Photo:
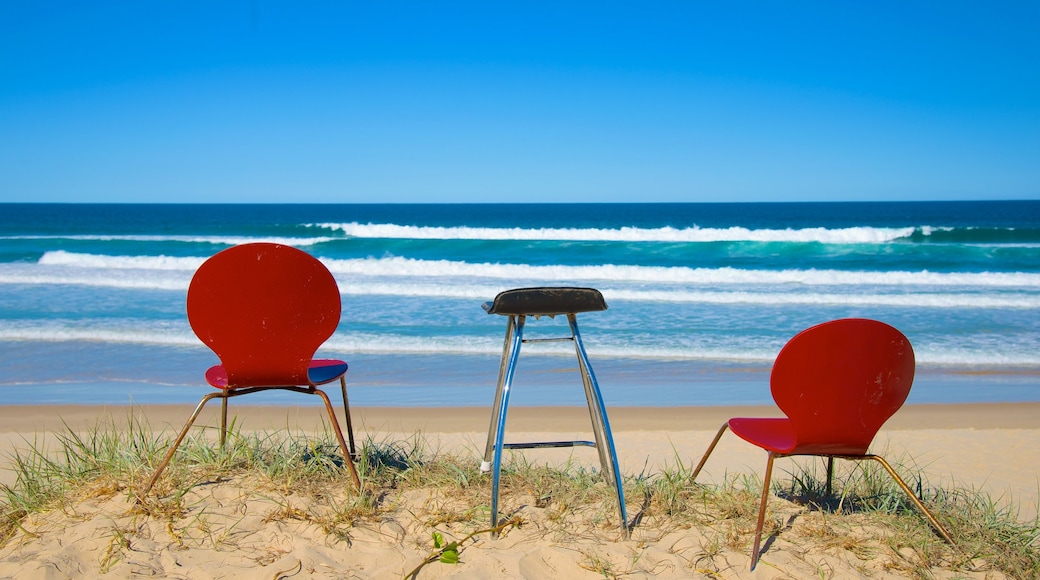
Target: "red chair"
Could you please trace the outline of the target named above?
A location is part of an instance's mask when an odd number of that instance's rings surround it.
[[[691,476],[693,481],[727,428],[746,441],[767,451],[768,455],[751,563],[752,571],[757,563],[774,458],[801,455],[827,457],[827,493],[830,493],[834,459],[874,460],[882,465],[947,542],[954,543],[945,529],[882,457],[866,453],[879,428],[902,406],[908,396],[914,376],[915,362],[912,346],[900,331],[882,322],[864,319],[843,319],[824,323],[802,331],[787,343],[776,358],[770,378],[772,396],[787,418],[734,418],[723,424]]]
[[[312,359],[317,349],[333,334],[339,323],[341,311],[340,293],[334,277],[319,260],[293,247],[269,243],[250,243],[229,248],[207,259],[195,273],[187,291],[187,315],[194,333],[218,355],[221,364],[209,368],[205,374],[206,381],[218,391],[204,396],[149,481],[142,495],[149,493],[205,405],[214,398],[222,399],[220,446],[224,445],[227,429],[227,400],[233,397],[276,389],[321,396],[355,486],[360,491],[360,482],[353,460],[355,448],[345,381],[347,362],[330,359]],[[345,440],[335,412],[327,395],[316,387],[338,380],[341,385],[349,443]]]

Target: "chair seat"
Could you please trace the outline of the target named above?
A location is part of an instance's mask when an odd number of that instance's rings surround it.
[[[484,303],[483,307],[489,314],[512,315],[554,315],[606,310],[607,306],[602,295],[598,290],[590,288],[562,287],[535,287],[509,290],[499,293],[492,302]]]
[[[861,456],[866,453],[867,449],[857,445],[839,442],[809,442],[801,443],[797,442],[794,427],[789,419],[779,418],[734,418],[729,420],[728,424],[731,431],[746,441],[766,450],[781,455]]]
[[[778,454],[789,454],[796,446],[796,442],[794,429],[789,420],[784,418],[733,418],[728,421],[729,428],[732,432],[748,442]]]
[[[309,364],[308,374],[311,385],[320,385],[337,380],[347,372],[348,364],[344,361],[333,359],[313,359]],[[228,389],[228,377],[223,365],[215,365],[206,371],[205,376],[207,383],[217,389]]]

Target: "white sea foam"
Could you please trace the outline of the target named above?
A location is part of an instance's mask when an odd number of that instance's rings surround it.
[[[464,337],[438,337],[434,339],[421,337],[361,334],[355,335],[337,333],[321,349],[346,356],[352,353],[379,354],[398,354],[497,355],[501,354],[501,336],[497,335],[482,338]],[[634,346],[627,344],[606,344],[593,337],[585,337],[584,342],[590,353],[598,359],[609,358],[623,358],[669,360],[700,360],[769,363],[775,356],[778,349],[766,348],[737,348],[732,346],[706,347],[690,347]],[[563,348],[559,345],[533,343],[524,347],[524,354],[532,356],[546,355],[573,358],[574,352],[572,348]]]
[[[1040,274],[1013,272],[956,273],[892,271],[791,270],[757,270],[730,268],[704,268],[615,265],[591,265],[587,266],[478,263],[443,260],[425,260],[391,257],[342,260],[323,260],[334,274],[349,276],[459,277],[514,280],[620,282],[682,284],[699,286],[712,285],[742,285],[753,284],[906,286],[910,285],[951,286],[1016,287],[1040,288]]]
[[[704,292],[616,290],[600,288],[605,297],[611,300],[622,300],[685,303],[712,304],[791,305],[881,306],[928,308],[987,308],[1032,309],[1040,308],[1040,295],[1030,294],[984,295],[980,294],[919,292],[892,294],[866,293],[812,293],[790,292]]]
[[[0,284],[12,284],[42,286],[57,285],[69,285],[93,287],[144,290],[186,291],[195,268],[191,267],[181,267],[151,268],[152,262],[137,264],[139,268],[129,267],[128,262],[123,261],[121,266],[107,266],[109,260],[98,260],[94,266],[85,266],[90,260],[81,261],[77,259],[69,266],[53,263],[42,265],[19,263],[0,264]]]
[[[400,258],[325,260],[336,277],[342,294],[456,298],[486,300],[523,280],[523,285],[586,285],[598,287],[612,301],[736,304],[876,305],[943,308],[1040,308],[1040,274],[1020,273],[854,272],[830,270],[757,270],[603,265],[599,266],[543,266],[500,264],[475,264],[448,260],[432,261]],[[74,285],[117,288],[184,291],[203,258],[92,255],[56,251],[45,254],[37,264],[17,263],[0,264],[0,284],[51,285]]]
[[[665,290],[637,290],[600,286],[599,288],[608,302],[621,301],[732,305],[737,304],[762,305],[886,306],[928,308],[979,308],[1040,309],[1040,294],[1030,293],[974,294],[970,293],[907,292],[885,294],[873,292],[859,293],[823,293],[799,291],[695,291],[683,289]],[[363,296],[372,295],[462,299],[485,302],[507,288],[501,285],[357,283],[348,280],[339,282],[341,294],[351,296]]]
[[[0,341],[68,342],[81,341],[161,346],[205,348],[185,324],[183,328],[142,328],[140,323],[128,322],[123,326],[82,326],[45,323],[20,325],[5,321],[0,326]],[[473,337],[424,337],[362,333],[351,334],[339,331],[319,349],[321,356],[341,356],[348,359],[352,355],[396,355],[405,354],[428,355],[485,355],[494,357],[501,353],[501,336]],[[644,345],[606,342],[587,335],[585,342],[591,356],[597,359],[638,359],[745,363],[759,365],[770,365],[782,345],[750,344],[733,345],[717,344],[703,339],[695,345]],[[1015,347],[1008,345],[1002,350],[984,348],[954,347],[936,344],[919,343],[914,345],[918,365],[966,367],[1040,366],[1040,353],[1026,345]],[[533,343],[524,349],[528,355],[540,354],[573,357],[573,351]]]
[[[884,243],[908,237],[916,231],[913,227],[895,228],[856,227],[831,229],[821,227],[797,229],[750,229],[742,227],[714,228],[693,227],[680,229],[671,227],[651,228],[624,227],[611,229],[581,228],[510,228],[413,226],[392,224],[363,224],[352,222],[308,224],[310,226],[340,232],[354,238],[465,240],[524,240],[577,241],[652,242],[685,242],[690,243],[743,241],[766,242],[815,242],[835,244]]]
[[[72,266],[80,268],[88,268],[110,270],[114,269],[169,270],[194,271],[204,262],[206,258],[194,257],[102,255],[75,253],[59,250],[45,252],[37,262],[43,266]]]
[[[85,341],[150,345],[181,346],[203,346],[189,328],[180,331],[142,328],[141,323],[119,327],[96,324],[78,326],[43,322],[30,325],[22,325],[7,323],[0,325],[0,341],[36,341],[40,342]]]
[[[119,272],[113,271],[106,273],[96,271],[51,273],[27,273],[11,272],[4,268],[0,268],[0,284],[49,285],[73,285],[95,287],[146,290],[185,291],[190,283],[190,275],[174,276],[163,276],[152,273],[145,277],[139,276],[132,271]]]
[[[166,242],[195,243],[205,243],[230,246],[248,243],[263,242],[275,243],[297,247],[303,247],[343,239],[342,237],[308,237],[232,236],[194,235],[54,235],[48,236],[34,235],[32,236],[0,236],[0,240],[66,240],[89,241],[124,241],[161,243]]]

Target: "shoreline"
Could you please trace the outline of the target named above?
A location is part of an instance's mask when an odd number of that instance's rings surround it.
[[[72,342],[64,343],[15,342],[10,345],[0,382],[0,405],[193,405],[213,390],[203,381],[202,370],[219,361],[205,346],[181,347]],[[728,361],[604,358],[590,352],[607,409],[630,407],[774,405],[769,389],[770,361],[758,363]],[[501,354],[351,354],[345,358],[337,350],[322,353],[350,363],[347,379],[350,402],[365,407],[389,407],[410,406],[447,408],[462,407],[488,408],[493,400]],[[983,368],[971,366],[939,367],[918,364],[907,405],[930,404],[1006,402],[1040,402],[1040,367],[1001,366]],[[512,405],[545,407],[584,405],[584,397],[572,356],[533,356],[524,359],[523,370],[513,386]],[[274,392],[246,398],[244,405],[317,405],[317,398]],[[53,360],[76,360],[73,366],[53,366]]]
[[[0,405],[0,433],[43,432],[63,428],[63,424],[76,428],[90,427],[101,416],[124,416],[131,410],[147,419],[152,428],[180,427],[194,409],[195,404],[90,405],[84,404]],[[1040,429],[1040,402],[1002,403],[939,403],[905,404],[882,428],[881,432],[932,429]],[[486,431],[490,420],[490,407],[470,406],[446,407],[403,406],[399,407],[353,405],[351,411],[356,431],[368,427],[384,432],[468,433]],[[733,405],[729,406],[607,407],[612,431],[688,431],[715,430],[731,417],[779,417],[783,415],[775,405]],[[237,405],[232,401],[229,405],[229,416],[240,415],[248,429],[311,428],[325,416],[319,405]],[[509,408],[508,425],[510,430],[541,431],[586,429],[590,423],[584,406],[513,406]],[[212,401],[199,417],[200,424],[217,413],[220,404]],[[336,409],[343,411],[335,393],[330,396]]]

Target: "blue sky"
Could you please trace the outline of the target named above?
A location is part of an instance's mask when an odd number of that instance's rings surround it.
[[[179,202],[817,201],[822,200],[1038,199],[1040,190],[1040,2],[550,2],[68,2],[8,0],[0,5],[0,201]]]

